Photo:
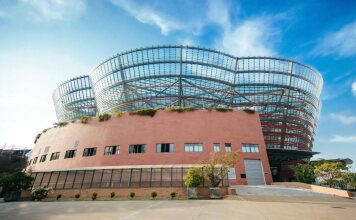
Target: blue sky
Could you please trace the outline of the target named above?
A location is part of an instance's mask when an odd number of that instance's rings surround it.
[[[0,0],[0,144],[27,146],[32,147],[35,135],[56,121],[51,95],[53,90],[60,82],[72,77],[88,73],[97,63],[121,51],[144,46],[171,44],[195,45],[212,48],[239,56],[275,56],[295,59],[312,66],[322,73],[324,80],[322,99],[323,106],[318,126],[314,150],[322,153],[317,157],[330,158],[348,157],[356,161],[356,1],[319,1],[315,0],[297,1],[264,1],[250,0],[234,1],[204,0],[166,1],[80,0]]]

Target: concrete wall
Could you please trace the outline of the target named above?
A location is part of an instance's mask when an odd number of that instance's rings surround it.
[[[297,182],[273,182],[272,185],[278,185],[290,187],[298,187],[313,190],[311,191],[327,194],[334,195],[342,197],[352,197],[353,195],[353,193],[349,191],[331,188],[320,186],[308,184]]]
[[[124,113],[119,119],[113,116],[109,121],[99,122],[93,117],[87,124],[71,123],[63,127],[50,129],[40,137],[33,151],[31,159],[38,157],[37,164],[31,165],[32,171],[72,170],[87,168],[93,168],[154,165],[184,165],[195,164],[201,161],[209,161],[209,153],[213,151],[213,143],[220,143],[221,153],[225,153],[225,143],[231,143],[233,151],[242,152],[242,143],[258,144],[260,148],[260,153],[241,153],[235,167],[237,179],[231,181],[231,184],[247,184],[246,179],[240,178],[240,174],[245,172],[243,159],[258,159],[262,161],[266,181],[268,185],[272,180],[265,145],[258,113],[250,114],[243,111],[222,112],[203,110],[197,110],[193,112],[176,113],[159,110],[154,117],[131,115]],[[184,143],[203,143],[203,152],[195,153],[184,152]],[[160,143],[174,143],[174,153],[156,153],[156,145]],[[130,144],[146,144],[146,153],[138,154],[129,154],[129,148]],[[120,155],[104,155],[105,146],[111,146],[120,144]],[[82,157],[84,148],[97,147],[96,157]],[[65,150],[77,149],[76,158],[64,159]],[[38,162],[42,156],[46,146],[50,146],[46,161],[42,163]],[[60,152],[60,159],[50,161],[52,152]],[[79,141],[79,148],[74,148],[75,141]]]

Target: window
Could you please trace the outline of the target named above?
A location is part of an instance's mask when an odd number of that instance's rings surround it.
[[[231,150],[231,143],[225,143],[225,151],[227,152],[231,152],[232,148]]]
[[[52,153],[50,160],[50,161],[59,159],[60,152],[54,152],[56,153]]]
[[[95,156],[96,154],[96,152],[97,148],[85,148],[83,152],[83,157]]]
[[[132,154],[141,153],[145,153],[146,149],[146,145],[144,144],[141,144],[137,145],[130,145],[129,148],[129,153]]]
[[[38,157],[35,157],[33,160],[33,164],[36,164],[37,162]]]
[[[42,163],[40,162],[45,162],[47,154],[43,155],[42,155],[39,162]]]
[[[76,150],[67,150],[65,154],[64,160],[65,159],[70,158],[74,158],[76,154]]]
[[[120,146],[106,146],[105,148],[104,155],[112,155],[119,154]]]
[[[185,152],[202,152],[203,150],[203,144],[193,143],[193,144],[191,143],[187,143],[189,144],[185,144]]]
[[[31,159],[28,164],[28,166],[31,165],[32,161],[32,159]]]
[[[259,148],[258,144],[242,144],[242,152],[249,153],[257,153],[259,152]]]
[[[214,146],[214,152],[220,152],[220,144],[218,143],[214,143],[213,148]]]
[[[157,144],[156,147],[156,152],[164,153],[165,152],[173,152],[174,148],[174,144],[164,143],[160,144]]]

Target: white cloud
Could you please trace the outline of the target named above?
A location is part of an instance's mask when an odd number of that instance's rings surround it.
[[[355,97],[356,95],[356,81],[352,83],[352,92]]]
[[[334,55],[334,54],[341,57],[345,57],[352,56],[356,55],[356,21],[354,21],[344,26],[339,30],[333,33],[330,33],[323,37],[320,44],[315,48],[314,52],[315,54],[328,55]]]
[[[341,143],[347,143],[356,144],[356,136],[346,136],[334,135],[333,138],[330,139],[330,142]]]
[[[330,118],[341,123],[345,125],[350,125],[356,123],[356,116],[351,116],[340,114],[336,114],[332,113],[331,115],[330,113]]]
[[[178,21],[172,18],[169,18],[161,14],[157,11],[147,5],[143,5],[142,3],[143,2],[139,3],[133,1],[119,0],[112,0],[112,3],[117,6],[118,6],[126,11],[134,17],[139,21],[143,23],[153,25],[159,27],[162,33],[163,34],[167,34],[172,31],[179,30],[183,29],[183,25]]]
[[[199,5],[200,7],[199,11],[184,11],[184,17],[177,13],[167,10],[159,10],[157,5],[153,3],[149,5],[141,2],[122,0],[112,0],[112,3],[118,6],[126,11],[142,23],[153,25],[159,27],[162,34],[166,35],[174,31],[182,31],[189,34],[197,35],[201,34],[202,29],[210,25],[217,25],[221,30],[221,34],[216,37],[214,45],[216,49],[221,50],[240,56],[269,56],[277,54],[273,48],[274,39],[279,34],[273,26],[275,19],[281,19],[281,16],[277,15],[273,17],[269,16],[251,18],[246,20],[233,23],[230,16],[233,12],[235,16],[239,14],[239,4],[230,4],[231,1],[211,0]],[[184,6],[179,6],[181,11]],[[184,1],[179,4],[184,5]]]
[[[70,19],[79,15],[86,9],[85,0],[21,0],[21,3],[25,8],[31,16],[32,16],[37,20],[42,21],[59,20],[63,20]]]
[[[220,48],[237,56],[271,56],[277,54],[273,49],[273,38],[276,34],[272,27],[271,22],[269,22],[267,18],[254,18],[256,19],[247,20],[238,25],[229,29],[225,30],[224,34],[220,43],[217,43],[217,47]]]

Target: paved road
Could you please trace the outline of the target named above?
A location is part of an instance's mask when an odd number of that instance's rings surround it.
[[[268,185],[254,186],[244,186],[239,185],[235,186],[230,186],[230,188],[235,188],[237,192],[237,194],[241,196],[252,195],[273,196],[322,196],[329,197],[330,195],[314,192],[310,190],[302,188],[295,188],[279,186]]]
[[[103,220],[107,219],[128,220],[139,220],[143,219],[158,220],[162,219],[166,220],[170,219],[175,220],[189,219],[204,220],[212,220],[225,219],[223,220],[250,219],[256,220],[263,219],[301,219],[305,220],[310,219],[350,219],[354,220],[356,215],[356,201],[344,199],[340,201],[307,201],[308,197],[301,198],[297,201],[272,202],[265,199],[263,202],[251,201],[242,201],[236,196],[231,196],[227,199],[221,200],[182,200],[172,201],[168,200],[146,201],[78,201],[52,202],[24,202],[0,203],[0,220],[59,220],[63,219],[88,220]]]

